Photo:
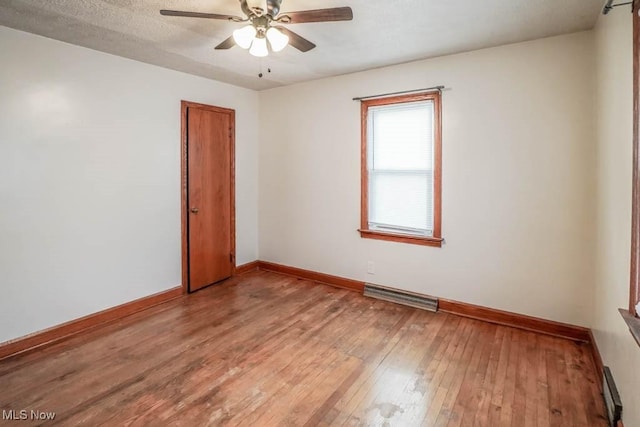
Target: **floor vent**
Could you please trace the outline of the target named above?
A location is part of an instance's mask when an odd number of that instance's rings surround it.
[[[372,284],[366,283],[364,289],[364,296],[370,297],[396,303],[435,312],[438,310],[438,299],[436,298],[405,291]]]

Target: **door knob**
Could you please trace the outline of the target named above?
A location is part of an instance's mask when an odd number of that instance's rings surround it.
[[[200,211],[197,208],[193,207],[190,209],[192,213],[196,214]]]

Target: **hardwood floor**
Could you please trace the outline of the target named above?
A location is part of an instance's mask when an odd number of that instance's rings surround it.
[[[64,425],[197,425],[296,426],[311,425],[440,426],[605,426],[604,411],[588,346],[583,344],[441,313],[433,313],[366,298],[359,294],[269,272],[252,272],[116,322],[100,329],[38,351],[0,362],[0,410],[55,411],[55,422]]]

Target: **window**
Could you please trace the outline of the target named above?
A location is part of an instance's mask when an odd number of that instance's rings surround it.
[[[361,237],[440,247],[442,243],[441,232],[441,102],[439,91],[362,101],[362,114],[361,219]]]

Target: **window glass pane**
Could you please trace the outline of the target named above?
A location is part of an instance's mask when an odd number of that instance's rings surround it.
[[[404,228],[421,230],[428,235],[432,235],[433,225],[433,175],[431,171],[425,172],[404,172],[372,171],[369,176],[369,221],[372,228],[383,225]]]
[[[434,103],[430,100],[425,101],[369,107],[367,129],[367,166],[369,178],[369,209],[368,216],[370,229],[376,230],[432,236],[434,224],[433,152],[434,148]]]
[[[373,107],[369,107],[369,145],[370,149],[369,168],[374,169],[403,170],[423,170],[432,169],[433,159],[433,112],[434,106],[432,101]]]

